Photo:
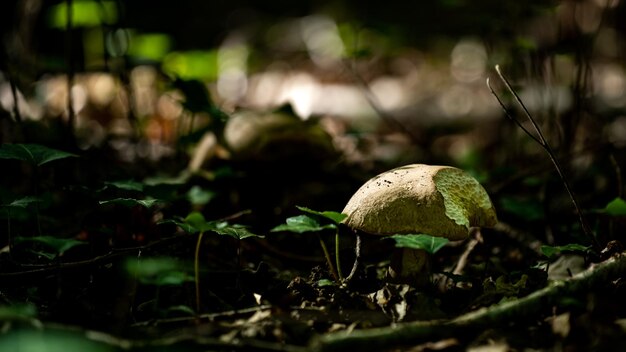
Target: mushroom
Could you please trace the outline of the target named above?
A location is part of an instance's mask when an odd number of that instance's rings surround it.
[[[492,227],[498,222],[494,207],[486,191],[472,176],[460,169],[448,166],[436,166],[421,164],[412,164],[393,169],[378,175],[366,182],[350,199],[342,212],[347,215],[344,224],[357,232],[356,258],[350,279],[356,270],[360,255],[360,238],[358,232],[384,236],[398,234],[423,234],[455,240],[462,240],[468,237],[471,227]],[[393,281],[423,286],[430,280],[428,254],[423,250],[403,248],[397,250],[392,256],[388,274]]]
[[[229,149],[236,159],[254,159],[276,161],[285,160],[298,155],[307,155],[322,161],[326,156],[334,155],[334,149],[330,135],[315,120],[303,121],[287,109],[270,112],[243,111],[233,114],[226,125],[224,132],[224,138]]]

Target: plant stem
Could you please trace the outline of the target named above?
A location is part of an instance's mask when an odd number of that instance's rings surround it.
[[[339,277],[332,263],[332,260],[326,245],[322,238],[321,238],[318,233],[318,238],[323,251],[327,262],[327,264],[332,275],[336,282],[339,282]]]
[[[353,277],[358,269],[359,265],[360,265],[360,261],[362,241],[360,233],[356,233],[355,254],[355,259],[350,273],[346,279],[348,283]]]
[[[343,276],[341,267],[340,258],[340,247],[339,228],[337,228],[335,234],[335,258],[338,277],[339,281],[343,280]]]
[[[569,183],[565,177],[560,164],[550,145],[545,138],[540,128],[524,104],[519,96],[502,73],[498,64],[495,69],[500,78],[521,108],[532,125],[537,135],[537,137],[529,131],[515,118],[512,115],[490,85],[489,79],[487,79],[487,85],[494,96],[504,111],[506,116],[515,123],[529,136],[534,140],[545,150],[553,164],[574,206],[576,212],[579,217],[580,224],[584,233],[594,245],[597,250],[601,250],[597,239],[587,224],[582,211],[574,194],[571,190]]]
[[[200,287],[200,277],[199,258],[201,243],[203,238],[204,232],[200,232],[197,240],[194,257],[194,273],[195,279],[196,301],[196,313],[200,313],[201,306]]]

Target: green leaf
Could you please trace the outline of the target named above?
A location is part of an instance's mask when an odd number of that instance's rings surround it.
[[[194,205],[204,205],[208,203],[215,197],[216,193],[212,191],[206,190],[198,186],[194,186],[187,192],[186,197],[189,202]]]
[[[52,161],[72,157],[77,157],[77,155],[35,144],[2,144],[0,147],[0,159],[12,159],[25,161],[38,166],[45,164]]]
[[[86,244],[86,242],[80,241],[73,239],[58,238],[51,236],[39,236],[35,237],[15,237],[15,244],[23,243],[28,242],[32,242],[41,244],[53,250],[55,254],[60,255],[64,253],[70,249],[77,246]]]
[[[540,247],[540,250],[545,257],[551,258],[563,252],[585,253],[592,247],[588,246],[584,246],[579,244],[568,244],[563,246],[548,246],[544,245]]]
[[[626,202],[623,198],[617,197],[607,204],[604,210],[606,213],[612,216],[626,216]]]
[[[185,271],[181,263],[170,257],[152,257],[154,258],[132,259],[128,259],[126,263],[126,268],[129,274],[137,278],[140,282],[159,286],[168,285],[180,285],[186,282],[190,282],[195,279]]]
[[[191,316],[195,316],[196,312],[190,307],[185,305],[176,305],[178,306],[174,306],[167,308],[167,312],[170,313],[182,313],[185,315]]]
[[[327,279],[321,279],[317,281],[316,284],[319,287],[326,287],[335,285],[335,282],[331,280]]]
[[[313,210],[305,207],[300,206],[296,206],[298,209],[304,212],[315,215],[321,216],[330,220],[337,224],[341,223],[347,216],[348,215],[332,211],[321,211],[323,212]]]
[[[19,320],[37,317],[37,309],[35,305],[31,303],[27,303],[23,304],[19,304],[7,306],[0,306],[0,321],[7,322],[5,321]]]
[[[272,229],[271,232],[287,231],[292,232],[298,233],[311,232],[317,232],[321,231],[325,229],[335,229],[336,225],[333,224],[321,225],[313,218],[306,215],[298,215],[300,216],[291,217],[286,219],[286,224],[280,225]]]
[[[395,241],[395,246],[402,248],[421,249],[431,254],[435,253],[445,246],[449,241],[447,238],[439,237],[432,236],[424,234],[397,234],[390,237],[391,239]]]
[[[96,27],[105,24],[111,24],[116,23],[118,16],[117,10],[118,8],[115,2],[106,0],[100,1],[91,1],[79,0],[71,3],[72,17],[72,22],[71,24],[73,28],[82,27]],[[67,3],[63,2],[50,7],[48,11],[48,22],[51,27],[56,28],[65,29],[67,25]]]
[[[264,236],[253,233],[248,230],[244,225],[236,224],[229,224],[226,222],[221,222],[216,224],[216,228],[210,230],[218,234],[223,235],[229,236],[240,240],[251,237],[256,237],[263,238]]]
[[[25,196],[27,197],[20,198],[15,200],[8,204],[4,205],[1,206],[3,207],[16,208],[25,208],[34,203],[41,202],[43,200],[39,197],[29,196]]]
[[[181,173],[180,175],[171,177],[172,176],[157,176],[149,177],[143,180],[143,184],[146,186],[179,186],[183,185],[187,182],[190,177],[188,173]]]
[[[249,231],[246,226],[238,224],[230,224],[225,221],[207,221],[200,212],[191,212],[185,219],[185,223],[186,223],[198,231],[203,232],[211,232],[232,237],[240,240],[251,237],[258,237],[262,238],[263,236],[255,234]]]
[[[150,199],[142,200],[131,198],[117,198],[112,200],[100,201],[99,204],[102,205],[108,204],[121,205],[127,207],[131,207],[139,205],[149,209],[157,203],[161,202],[161,200],[155,199]]]
[[[101,352],[111,352],[119,350],[110,346],[110,342],[107,343],[94,340],[90,340],[91,337],[86,336],[84,331],[73,331],[69,329],[65,330],[25,328],[22,329],[14,328],[4,333],[0,341],[0,351],[17,351],[40,352],[78,351]],[[32,323],[27,325],[33,326]]]
[[[132,191],[143,192],[144,186],[142,183],[130,180],[126,180],[126,181],[105,182],[105,185],[114,187],[123,190]]]
[[[191,212],[184,220],[186,224],[190,225],[198,231],[202,232],[209,231],[215,228],[215,225],[210,223],[206,221],[205,217],[199,212]]]
[[[199,230],[191,225],[182,221],[180,221],[172,219],[168,219],[160,221],[156,224],[173,224],[181,228],[185,232],[190,234],[194,233],[199,232]]]

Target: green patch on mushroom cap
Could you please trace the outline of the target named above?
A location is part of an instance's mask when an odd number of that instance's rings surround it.
[[[436,188],[443,197],[445,206],[445,212],[447,216],[458,224],[465,226],[468,230],[470,226],[493,226],[497,222],[493,206],[484,188],[470,175],[459,169],[449,167],[442,169],[433,176]]]
[[[495,210],[484,188],[470,175],[459,169],[447,166],[435,166],[420,164],[413,164],[394,169],[381,174],[367,181],[351,198],[342,212],[348,216],[344,222],[348,227],[372,234],[384,235],[420,233],[443,237],[454,240],[467,238],[471,226],[491,227],[497,223]]]

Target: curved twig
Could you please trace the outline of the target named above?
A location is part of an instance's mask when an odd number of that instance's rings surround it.
[[[519,96],[501,71],[499,65],[495,65],[495,69],[498,75],[523,111],[535,130],[536,136],[523,126],[520,121],[514,118],[490,85],[489,79],[487,79],[487,85],[494,96],[504,111],[507,117],[516,123],[524,132],[541,146],[545,150],[553,164],[574,206],[575,210],[579,217],[579,222],[584,233],[593,244],[596,250],[600,251],[600,246],[597,239],[589,227],[585,219],[584,215],[574,194],[571,190],[570,186],[563,172],[560,164],[550,145],[545,138],[540,128],[532,116]]]

